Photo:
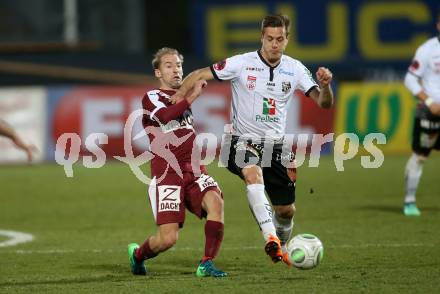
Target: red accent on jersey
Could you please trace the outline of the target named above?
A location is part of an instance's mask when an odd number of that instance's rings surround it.
[[[224,69],[226,65],[226,60],[221,60],[223,61],[220,61],[216,63],[213,65],[214,69],[219,71]]]
[[[256,86],[256,80],[257,80],[255,76],[248,75],[247,80],[247,88],[250,90],[254,90]]]
[[[416,60],[413,60],[409,68],[409,70],[416,70],[420,67],[420,63]]]
[[[274,99],[269,98],[268,101],[270,107],[269,109],[269,113],[267,114],[271,115],[275,115],[276,113],[276,103]]]

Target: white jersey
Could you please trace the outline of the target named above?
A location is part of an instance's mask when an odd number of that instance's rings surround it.
[[[231,112],[233,127],[233,135],[260,138],[268,136],[276,140],[280,139],[284,136],[287,116],[287,102],[294,97],[293,92],[298,89],[307,95],[317,85],[310,72],[301,62],[290,57],[283,55],[279,64],[273,68],[264,60],[259,51],[255,51],[228,58],[211,66],[211,70],[215,78],[219,80],[230,80],[232,91],[232,107]]]
[[[413,61],[408,70],[410,74],[414,75],[421,80],[421,82],[423,89],[429,97],[431,97],[436,103],[440,103],[440,37],[435,37],[430,39],[421,45],[417,50]]]

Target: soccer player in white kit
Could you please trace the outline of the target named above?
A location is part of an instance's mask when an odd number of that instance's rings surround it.
[[[417,97],[419,101],[414,118],[412,148],[413,152],[406,165],[405,176],[406,191],[403,210],[406,216],[418,216],[421,214],[416,205],[416,192],[422,173],[423,164],[429,155],[432,149],[440,150],[440,141],[439,137],[440,129],[440,11],[437,16],[437,23],[436,25],[439,35],[428,40],[419,47],[405,77],[404,83],[411,93]]]
[[[211,66],[197,70],[188,75],[180,88],[172,98],[179,102],[198,79],[210,80],[214,79],[231,81],[232,94],[232,139],[227,168],[242,178],[247,186],[247,196],[250,208],[262,232],[265,243],[265,251],[274,262],[283,261],[289,265],[285,245],[291,235],[294,213],[296,169],[291,165],[287,167],[282,163],[283,158],[293,164],[294,156],[290,149],[287,154],[282,152],[282,144],[285,131],[287,112],[287,101],[294,98],[293,94],[295,90],[300,90],[317,102],[322,108],[330,108],[333,103],[333,95],[330,85],[332,74],[327,68],[320,67],[316,74],[319,85],[315,82],[309,71],[301,62],[283,54],[288,42],[290,20],[285,15],[269,15],[263,19],[261,27],[261,50],[233,56]],[[268,167],[261,164],[265,152],[264,143],[270,139],[274,144]],[[265,194],[265,190],[271,200],[272,208]],[[241,153],[244,162],[238,161]]]

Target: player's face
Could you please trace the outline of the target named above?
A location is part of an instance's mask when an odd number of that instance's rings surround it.
[[[161,60],[159,68],[155,70],[155,75],[160,81],[162,88],[166,88],[177,89],[181,87],[183,74],[182,62],[177,54],[166,54],[161,57]]]
[[[288,41],[285,29],[285,27],[266,27],[263,32],[261,39],[262,45],[262,53],[269,63],[275,63],[279,61],[287,45]]]

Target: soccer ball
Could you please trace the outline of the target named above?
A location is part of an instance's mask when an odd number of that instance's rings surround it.
[[[287,246],[287,251],[289,255],[290,262],[297,268],[302,269],[311,269],[317,266],[322,260],[324,252],[323,246],[321,241],[315,236],[311,234],[299,234],[290,240]]]

